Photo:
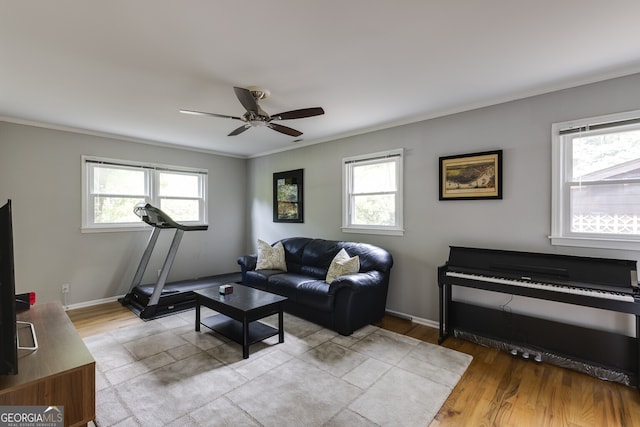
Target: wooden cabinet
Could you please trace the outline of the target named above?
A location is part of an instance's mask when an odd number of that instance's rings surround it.
[[[65,426],[78,426],[85,425],[95,418],[95,361],[63,309],[59,303],[38,304],[28,310],[18,314],[18,319],[33,323],[39,347],[36,351],[20,350],[18,365],[18,375],[0,375],[0,405],[21,405],[64,406]]]

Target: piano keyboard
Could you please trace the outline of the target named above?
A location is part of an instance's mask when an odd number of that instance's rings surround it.
[[[616,292],[575,287],[545,283],[534,282],[524,279],[520,280],[508,279],[501,277],[494,277],[450,271],[446,271],[446,276],[488,282],[537,289],[555,292],[560,292],[570,294],[580,295],[598,298],[628,302],[634,303],[634,299],[633,295]]]

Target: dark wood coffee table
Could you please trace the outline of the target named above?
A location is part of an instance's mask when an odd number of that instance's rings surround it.
[[[249,358],[249,346],[277,334],[279,335],[279,343],[284,343],[283,314],[283,304],[288,298],[239,284],[229,284],[233,286],[233,293],[225,295],[219,293],[218,286],[194,291],[196,298],[196,305],[195,330],[199,332],[201,324],[218,333],[242,345],[244,359]],[[257,320],[278,313],[278,330]],[[201,320],[201,306],[207,307],[219,313]]]

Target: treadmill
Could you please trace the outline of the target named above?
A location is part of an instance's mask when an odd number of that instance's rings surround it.
[[[134,213],[153,228],[150,238],[134,277],[129,291],[123,298],[119,299],[122,305],[127,307],[143,319],[151,319],[168,315],[195,307],[195,290],[222,285],[228,283],[239,283],[241,279],[241,273],[231,273],[180,281],[171,283],[165,283],[177,253],[184,231],[204,231],[208,229],[208,225],[183,225],[172,220],[166,213],[150,204],[140,203],[134,207]],[[159,235],[163,229],[175,229],[175,233],[166,258],[156,284],[140,285]]]

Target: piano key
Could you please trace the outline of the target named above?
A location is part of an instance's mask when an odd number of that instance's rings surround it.
[[[563,293],[581,295],[597,298],[629,302],[635,302],[633,295],[616,292],[597,290],[586,288],[572,287],[550,283],[543,283],[526,280],[519,280],[473,274],[451,271],[447,271],[446,275],[450,277],[456,277],[465,279],[517,286]]]

